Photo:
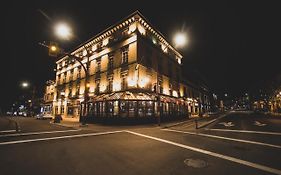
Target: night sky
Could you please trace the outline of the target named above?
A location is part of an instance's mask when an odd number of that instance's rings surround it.
[[[190,75],[190,71],[205,80],[211,90],[218,94],[228,93],[234,95],[239,95],[259,86],[280,72],[280,37],[280,11],[279,6],[268,1],[258,2],[254,1],[245,3],[244,1],[169,1],[123,1],[119,0],[112,3],[108,1],[77,1],[39,0],[37,1],[10,1],[1,4],[1,76],[0,107],[5,108],[9,107],[18,96],[25,92],[20,87],[20,83],[25,80],[31,83],[36,89],[41,90],[45,82],[50,79],[54,79],[55,58],[49,57],[47,49],[38,45],[38,42],[57,40],[66,50],[70,50],[81,43],[77,40],[67,41],[58,41],[53,34],[53,24],[58,21],[66,21],[72,25],[74,33],[83,41],[87,40],[101,31],[137,10],[138,10],[171,42],[175,32],[180,31],[186,32],[190,40],[187,46],[179,50],[184,56],[183,64],[184,72]],[[49,18],[45,17],[41,12],[45,13]]]

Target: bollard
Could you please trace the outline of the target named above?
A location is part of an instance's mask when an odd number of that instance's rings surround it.
[[[198,129],[198,123],[196,118],[195,121],[195,128]]]

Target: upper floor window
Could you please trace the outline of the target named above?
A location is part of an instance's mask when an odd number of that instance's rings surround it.
[[[108,80],[108,90],[110,93],[113,89],[113,77],[109,77]]]
[[[58,74],[57,79],[57,83],[59,84],[60,83],[61,75],[62,74]]]
[[[72,81],[73,79],[73,74],[74,70],[72,69],[71,68],[70,73],[69,80]]]
[[[77,82],[76,87],[76,95],[79,95],[80,91],[80,83]]]
[[[108,69],[113,69],[113,59],[114,57],[112,53],[111,55],[109,55]]]
[[[124,47],[123,49],[122,47],[122,57],[121,64],[125,64],[128,63],[128,47]]]
[[[98,78],[95,82],[96,86],[95,88],[95,92],[97,95],[100,91],[100,80]]]
[[[81,66],[79,66],[77,72],[77,78],[81,78]]]
[[[122,79],[121,84],[121,89],[123,90],[127,89],[127,72],[125,72],[121,74],[121,81]]]
[[[63,76],[63,83],[66,83],[67,72],[65,72]]]

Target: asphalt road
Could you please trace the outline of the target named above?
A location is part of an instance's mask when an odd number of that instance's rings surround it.
[[[152,125],[132,126],[105,126],[94,124],[87,127],[65,127],[53,124],[46,120],[36,120],[32,118],[0,118],[0,131],[11,131],[9,132],[0,132],[0,170],[2,175],[25,174],[77,174],[81,175],[92,174],[123,174],[127,175],[134,174],[189,174],[196,175],[209,174],[219,175],[256,174],[260,175],[281,174],[281,166],[280,162],[281,148],[281,118],[272,118],[264,115],[242,112],[238,113],[234,112],[227,115],[202,128],[196,130],[192,121],[166,128]],[[18,122],[21,129],[20,133],[13,131],[15,126],[11,120]]]

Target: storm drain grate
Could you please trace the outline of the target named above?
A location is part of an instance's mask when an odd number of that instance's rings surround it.
[[[188,159],[184,160],[184,162],[187,166],[195,168],[203,168],[207,166],[208,164],[206,161],[198,159]]]

